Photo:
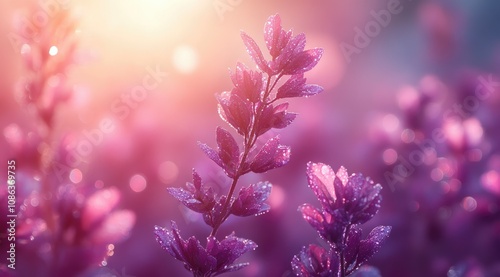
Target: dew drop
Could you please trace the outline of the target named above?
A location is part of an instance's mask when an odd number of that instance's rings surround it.
[[[51,46],[49,50],[49,54],[50,56],[54,56],[57,55],[59,50],[58,49],[56,46]]]
[[[321,173],[325,175],[327,175],[329,172],[329,167],[327,165],[323,165],[321,169]]]

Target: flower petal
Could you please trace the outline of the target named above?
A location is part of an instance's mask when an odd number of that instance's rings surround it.
[[[331,167],[328,165],[320,163],[315,163],[309,162],[307,165],[307,173],[309,186],[313,191],[324,208],[328,209],[334,206],[336,199],[337,199],[333,184],[335,178],[335,174]]]

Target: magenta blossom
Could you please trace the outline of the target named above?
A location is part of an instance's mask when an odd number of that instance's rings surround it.
[[[319,48],[304,50],[306,42],[305,34],[301,33],[294,37],[291,30],[285,31],[281,25],[281,18],[277,14],[270,17],[265,25],[264,34],[266,45],[272,57],[272,61],[266,61],[262,52],[255,41],[243,31],[241,35],[249,54],[260,69],[271,76],[280,74],[283,75],[290,75],[301,74],[312,69],[319,61],[323,53],[323,49]]]
[[[310,246],[309,249],[304,249],[292,259],[292,267],[297,276],[330,276],[343,277],[355,272],[365,262],[379,250],[382,242],[387,239],[391,230],[390,226],[379,226],[373,229],[366,239],[361,239],[362,232],[359,226],[372,218],[377,212],[380,206],[381,198],[380,192],[382,188],[379,184],[374,184],[369,178],[365,178],[360,173],[349,176],[346,169],[342,167],[335,173],[329,165],[309,162],[307,168],[307,173],[309,185],[321,203],[322,209],[318,209],[308,203],[298,207],[304,218],[330,246],[331,250],[328,251],[318,246]],[[375,269],[365,273],[358,273],[362,276],[378,276]]]
[[[209,277],[218,275],[224,273],[238,270],[248,265],[248,263],[244,263],[234,264],[235,260],[245,253],[258,247],[253,241],[245,239],[239,238],[231,234],[221,241],[212,236],[208,236],[206,247],[203,247],[199,241],[193,236],[184,241],[180,236],[176,223],[172,221],[171,226],[173,230],[168,230],[159,226],[155,226],[156,239],[162,248],[178,260],[183,262],[187,270],[191,271],[195,277]]]
[[[363,224],[374,216],[378,211],[380,207],[381,197],[380,192],[382,188],[380,184],[375,184],[369,179],[360,174],[354,174],[349,177],[347,171],[343,166],[335,173],[329,165],[322,164],[308,163],[307,172],[309,185],[320,201],[323,209],[334,216],[334,221],[339,221],[346,225],[351,224]],[[310,209],[301,208],[305,213]]]

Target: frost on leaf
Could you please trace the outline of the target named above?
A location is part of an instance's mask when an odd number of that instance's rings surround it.
[[[270,207],[265,201],[267,200],[271,192],[272,184],[268,182],[259,182],[259,183],[250,185],[250,186],[242,188],[239,193],[239,194],[233,203],[231,209],[231,213],[237,216],[244,216],[259,215],[269,211]]]
[[[231,72],[230,76],[235,88],[234,92],[244,99],[246,99],[253,103],[260,101],[262,90],[263,92],[263,81],[262,72],[259,72],[248,69],[244,64],[238,62],[235,72]]]
[[[287,103],[281,103],[275,107],[271,104],[265,106],[264,108],[258,124],[256,133],[258,137],[263,134],[272,128],[281,129],[286,127],[291,124],[298,114],[294,113],[290,113],[287,111],[289,104]]]
[[[247,100],[242,98],[236,93],[234,88],[232,92],[224,92],[216,96],[219,103],[219,114],[222,119],[233,127],[239,134],[243,136],[248,134],[252,117],[252,108],[251,103]]]
[[[276,97],[279,98],[305,97],[308,97],[319,93],[323,91],[323,88],[320,86],[312,84],[306,84],[307,79],[303,77],[303,74],[297,74],[292,76],[281,86],[278,89]]]
[[[380,248],[382,243],[388,238],[392,228],[391,226],[378,226],[371,231],[366,239],[361,241],[359,245],[358,264],[362,264],[370,258],[377,252],[378,252]]]
[[[256,64],[260,70],[265,71],[263,72],[271,73],[271,71],[268,66],[266,61],[259,47],[255,41],[249,36],[245,33],[241,31],[241,37],[246,47],[248,53]]]
[[[266,171],[283,166],[289,161],[290,157],[290,149],[288,146],[280,145],[278,135],[276,137],[269,139],[260,150],[254,158],[251,164],[250,163],[250,168],[253,172],[258,173],[266,172]]]
[[[194,236],[184,240],[182,238],[175,222],[172,221],[170,230],[166,228],[155,226],[156,239],[163,249],[178,260],[183,262],[186,268],[196,276],[215,276],[227,272],[237,270],[247,265],[246,263],[240,264],[234,264],[237,258],[250,250],[254,250],[257,246],[254,242],[246,239],[239,238],[231,234],[221,241],[212,236],[208,237],[206,247],[203,247],[200,242]]]
[[[212,188],[207,188],[203,186],[201,178],[194,169],[193,171],[193,183],[186,183],[187,190],[182,188],[167,188],[168,192],[187,207],[192,210],[199,213],[205,213],[211,211],[215,204],[215,196]]]
[[[205,154],[224,170],[229,177],[233,177],[236,173],[239,162],[239,157],[240,151],[236,141],[230,133],[224,129],[218,126],[216,133],[216,139],[218,146],[217,152],[207,145],[202,143],[199,143],[200,148],[205,152]]]
[[[266,45],[273,59],[280,55],[283,49],[288,43],[293,32],[290,30],[286,32],[281,25],[281,18],[277,13],[276,15],[270,16],[265,24],[264,33]]]
[[[336,175],[329,165],[318,163],[309,163],[307,169],[308,182],[310,187],[316,195],[324,209],[330,213],[338,213],[340,218],[344,220],[346,224],[360,224],[364,223],[373,217],[378,212],[382,198],[380,193],[382,188],[379,184],[375,184],[370,179],[365,177],[361,174],[353,174],[347,178],[347,171],[342,166],[338,171]]]

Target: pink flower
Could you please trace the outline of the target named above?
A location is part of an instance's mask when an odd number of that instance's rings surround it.
[[[262,52],[255,41],[244,32],[240,33],[249,54],[257,65],[259,69],[271,76],[280,74],[283,75],[290,75],[301,74],[310,70],[319,62],[323,53],[323,49],[319,48],[304,50],[306,42],[305,34],[301,33],[292,38],[292,30],[286,31],[281,27],[281,20],[278,14],[268,17],[265,27],[265,36],[266,45],[272,57],[272,61],[266,61]]]

